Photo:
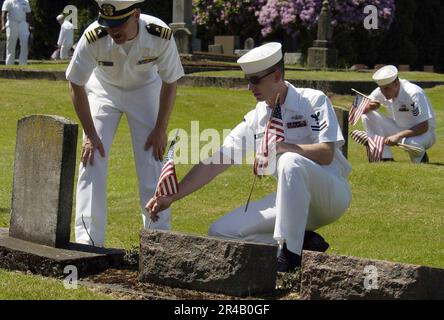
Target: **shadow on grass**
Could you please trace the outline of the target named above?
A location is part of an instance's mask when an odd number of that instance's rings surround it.
[[[431,162],[427,164],[429,165],[440,166],[444,166],[444,163],[434,162],[435,163]]]
[[[6,213],[10,213],[11,209],[9,208],[0,208],[0,214]]]

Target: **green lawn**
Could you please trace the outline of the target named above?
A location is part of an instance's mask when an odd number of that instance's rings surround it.
[[[399,151],[395,152],[396,163],[370,164],[366,162],[364,149],[351,141],[349,148],[349,158],[353,166],[350,182],[353,190],[353,202],[347,213],[337,222],[319,230],[331,245],[330,253],[388,260],[406,263],[421,264],[444,268],[444,216],[442,184],[444,169],[444,123],[442,119],[444,115],[444,86],[427,90],[437,114],[438,132],[438,142],[429,152],[432,165],[411,165],[406,154]],[[2,91],[0,98],[0,115],[2,122],[0,134],[0,228],[9,226],[14,152],[17,120],[29,114],[56,114],[77,121],[68,94],[66,82],[13,80],[0,80]],[[133,163],[130,137],[125,119],[119,127],[111,152],[108,189],[109,207],[107,246],[130,248],[138,246],[138,231],[142,227],[138,197],[135,168]],[[247,198],[252,177],[252,169],[247,166],[232,168],[203,189],[173,205],[173,230],[204,235],[213,221],[228,211],[244,203]],[[169,128],[181,128],[190,131],[190,121],[200,119],[200,130],[205,128],[228,129],[236,125],[255,103],[249,92],[245,90],[229,90],[217,88],[201,88],[181,87],[178,92],[177,102]],[[31,279],[27,276],[19,277],[8,272],[0,271],[0,292],[4,292],[1,285],[6,282],[10,298],[34,297],[34,289],[29,289],[29,294],[22,295],[11,287],[24,288]],[[274,190],[276,184],[272,178],[266,178],[259,183],[252,197],[256,199]],[[352,96],[337,96],[332,98],[336,105],[347,105],[352,101]],[[179,180],[190,169],[190,165],[177,165]],[[71,293],[63,291],[57,297],[66,298],[73,297]],[[47,285],[53,287],[48,280]]]
[[[301,80],[318,80],[361,81],[372,81],[372,71],[322,71],[294,70],[294,66],[289,66],[289,70],[285,73],[288,79]],[[40,61],[37,63],[31,63],[24,66],[16,65],[12,66],[0,65],[0,70],[7,68],[30,70],[65,71],[69,63],[46,61]],[[444,81],[444,74],[413,71],[411,72],[400,72],[400,77],[414,81]],[[206,76],[229,77],[236,77],[241,78],[244,76],[241,70],[228,70],[226,71],[221,71],[201,72],[190,74],[194,76]],[[238,65],[235,63],[227,63],[230,65]]]
[[[348,71],[350,72],[342,71],[306,71],[288,70],[286,73],[286,78],[296,80],[316,80],[359,81],[372,81],[372,72],[368,71]],[[444,74],[421,72],[400,72],[400,77],[406,79],[414,81],[444,81]],[[217,71],[193,73],[192,76],[206,76],[229,77],[234,77],[241,78],[244,76],[241,71],[232,70],[228,71]]]

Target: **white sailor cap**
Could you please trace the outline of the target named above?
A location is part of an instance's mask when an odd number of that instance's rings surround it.
[[[245,74],[246,75],[253,75],[262,72],[275,65],[282,59],[282,45],[277,42],[272,42],[253,49],[238,59],[237,62],[241,67]]]
[[[379,85],[377,86],[384,86],[391,83],[397,79],[398,75],[398,70],[395,66],[391,65],[388,65],[381,68],[375,72],[373,76],[373,80]]]
[[[146,0],[96,0],[99,7],[99,16],[98,23],[105,27],[116,27],[125,23],[138,7],[138,3],[144,2]]]

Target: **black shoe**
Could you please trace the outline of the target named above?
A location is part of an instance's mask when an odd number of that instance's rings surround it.
[[[284,243],[283,247],[277,259],[277,271],[280,272],[292,272],[301,267],[302,259],[302,257],[288,250],[285,243]]]
[[[420,162],[421,163],[429,163],[429,158],[427,154],[427,152],[425,152],[423,157]]]
[[[303,246],[303,250],[315,251],[320,252],[325,252],[329,247],[329,245],[322,236],[315,232],[311,231],[305,231],[304,241]]]
[[[392,158],[384,158],[380,160],[383,162],[392,162],[396,161]]]

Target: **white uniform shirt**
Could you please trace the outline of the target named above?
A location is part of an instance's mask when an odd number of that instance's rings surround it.
[[[286,81],[288,88],[288,92],[286,98],[285,103],[281,105],[285,139],[285,142],[295,144],[314,144],[326,142],[335,142],[335,154],[333,162],[324,168],[336,175],[345,177],[351,172],[351,167],[339,149],[344,143],[344,139],[333,108],[330,101],[321,91],[303,88],[296,88]],[[231,158],[240,150],[244,151],[251,151],[258,147],[259,143],[265,132],[266,126],[271,114],[272,109],[267,106],[265,102],[259,102],[255,109],[246,114],[244,121],[231,131],[224,141],[221,151],[227,156]],[[251,137],[254,137],[255,143],[251,143]]]
[[[128,55],[121,45],[117,45],[112,38],[108,35],[92,43],[88,43],[85,34],[81,37],[66,72],[66,79],[78,85],[85,85],[94,71],[93,77],[103,85],[109,85],[123,89],[136,89],[147,85],[156,80],[160,76],[163,82],[170,83],[175,82],[183,76],[184,72],[173,36],[170,41],[148,33],[146,26],[151,23],[168,28],[164,22],[152,16],[141,14],[139,21],[139,32]],[[99,23],[95,22],[88,27],[85,33],[98,27]]]
[[[2,11],[4,11],[8,12],[7,19],[9,21],[17,22],[18,23],[26,21],[26,13],[30,13],[31,9],[28,0],[5,0],[2,7]]]
[[[67,20],[65,20],[61,26],[61,27],[58,40],[57,45],[62,46],[71,46],[73,45],[74,37],[74,29],[72,24]]]
[[[369,97],[370,99],[378,101],[387,108],[389,117],[393,119],[398,126],[403,130],[409,129],[414,126],[428,120],[429,124],[429,130],[434,130],[436,125],[435,120],[435,115],[430,102],[422,89],[418,86],[406,80],[400,79],[400,90],[397,98],[387,100],[382,93],[379,87],[372,92]]]

